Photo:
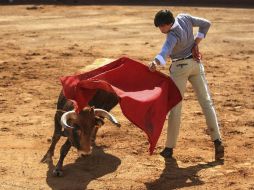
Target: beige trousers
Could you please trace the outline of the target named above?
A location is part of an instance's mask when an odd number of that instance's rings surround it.
[[[179,89],[183,98],[186,88],[187,81],[190,81],[195,92],[197,96],[199,103],[202,108],[203,113],[205,116],[206,121],[212,141],[222,138],[221,137],[219,130],[218,122],[209,91],[207,83],[205,76],[204,67],[202,63],[197,62],[192,59],[180,60],[182,61],[173,62],[170,69],[170,75],[173,80]],[[180,123],[181,117],[182,102],[178,103],[171,111],[169,115],[168,121],[167,138],[166,143],[166,147],[173,148],[176,146],[177,139],[179,134]]]

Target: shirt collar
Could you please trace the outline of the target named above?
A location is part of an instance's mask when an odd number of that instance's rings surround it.
[[[176,19],[172,27],[170,28],[173,29],[178,25],[178,24],[177,20]]]

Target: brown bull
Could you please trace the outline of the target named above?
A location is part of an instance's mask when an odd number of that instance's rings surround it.
[[[54,134],[53,135],[51,144],[47,152],[41,161],[45,163],[46,162],[51,162],[54,154],[55,147],[61,136],[67,137],[66,142],[62,146],[60,152],[60,158],[53,173],[54,175],[59,176],[63,176],[62,166],[63,168],[63,161],[72,145],[77,149],[80,156],[90,154],[91,152],[91,144],[95,142],[96,134],[99,126],[102,126],[104,123],[103,119],[106,118],[110,120],[114,124],[119,127],[120,126],[116,120],[109,112],[118,102],[118,98],[115,94],[107,92],[103,90],[97,90],[97,92],[93,98],[89,103],[89,106],[85,108],[78,114],[73,111],[74,107],[72,102],[66,99],[62,92],[60,93],[57,104],[57,109],[54,120],[55,124]]]

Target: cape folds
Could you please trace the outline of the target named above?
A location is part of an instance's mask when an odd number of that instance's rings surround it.
[[[171,78],[157,71],[153,72],[149,71],[148,67],[139,62],[125,57],[123,57],[106,65],[86,73],[70,76],[61,77],[61,81],[63,86],[63,91],[66,98],[73,101],[75,107],[75,111],[78,112],[82,110],[89,102],[95,93],[97,89],[102,89],[116,94],[119,98],[119,103],[123,113],[129,120],[141,129],[147,134],[150,145],[150,154],[152,154],[161,133],[166,116],[170,109],[180,102],[182,99],[181,94]]]

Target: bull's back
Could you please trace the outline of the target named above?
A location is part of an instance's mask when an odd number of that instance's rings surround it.
[[[109,111],[118,104],[118,97],[114,94],[110,92],[108,92],[104,90],[98,89],[96,93],[93,98],[89,101],[89,106],[94,106],[95,108],[99,108],[104,110]]]
[[[88,105],[90,106],[94,106],[96,108],[105,109],[103,110],[109,111],[118,104],[118,97],[114,94],[110,92],[108,92],[104,90],[98,89],[96,93],[93,98],[89,101]],[[57,102],[57,110],[69,111],[74,109],[73,103],[69,100],[67,100],[63,93],[63,91],[61,91]]]

